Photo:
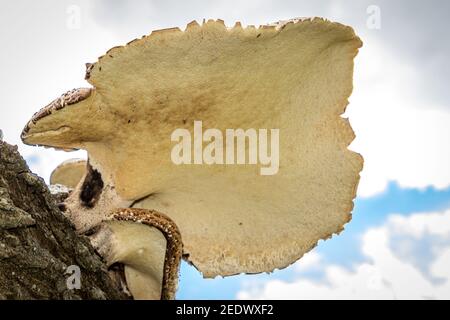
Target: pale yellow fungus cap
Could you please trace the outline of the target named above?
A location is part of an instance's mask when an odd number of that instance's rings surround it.
[[[166,214],[178,225],[183,239],[185,258],[192,263],[207,277],[245,273],[267,272],[288,266],[314,247],[320,239],[326,239],[339,232],[350,219],[363,160],[361,156],[347,148],[355,137],[348,120],[342,117],[352,90],[353,60],[362,44],[351,28],[319,18],[294,20],[257,28],[244,28],[239,24],[229,30],[221,21],[209,21],[201,25],[193,22],[183,31],[176,28],[158,31],[124,46],[111,49],[95,63],[88,66],[87,80],[94,88],[76,90],[59,99],[35,116],[26,127],[22,136],[25,143],[67,149],[86,149],[94,169],[102,176],[109,197],[112,193],[117,201],[99,201],[103,206],[85,209],[75,205],[71,209],[85,228],[102,220],[107,211],[119,203],[155,210]],[[182,127],[192,132],[193,122],[202,121],[204,128],[216,128],[222,131],[231,128],[279,129],[279,169],[277,174],[263,176],[256,165],[175,165],[171,160],[171,133]],[[79,201],[75,192],[70,203]]]

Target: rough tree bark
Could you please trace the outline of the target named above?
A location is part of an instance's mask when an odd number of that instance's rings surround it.
[[[65,218],[58,208],[55,200],[42,179],[30,172],[25,162],[18,152],[16,148],[0,140],[0,299],[126,299],[124,295],[109,276],[105,265],[90,244],[87,238],[76,234],[69,220]],[[79,267],[81,272],[81,289],[71,289],[67,285],[67,281],[71,275],[66,273],[68,267],[73,265]]]

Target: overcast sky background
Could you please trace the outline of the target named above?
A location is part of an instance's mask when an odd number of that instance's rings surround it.
[[[353,219],[341,236],[320,243],[316,249],[291,267],[269,275],[241,276],[224,279],[206,280],[193,268],[183,264],[179,298],[403,298],[450,298],[450,253],[450,97],[448,77],[450,73],[449,0],[420,1],[393,0],[355,1],[322,1],[276,0],[222,1],[72,0],[16,0],[0,2],[0,90],[2,98],[0,106],[0,125],[6,141],[18,145],[33,171],[47,179],[55,166],[65,159],[84,155],[83,151],[70,154],[25,146],[20,143],[20,132],[33,113],[67,90],[88,85],[84,80],[85,62],[93,62],[111,47],[124,44],[155,29],[178,26],[182,28],[193,19],[222,18],[230,27],[237,21],[257,25],[295,17],[320,16],[352,26],[365,44],[355,61],[354,90],[347,112],[357,137],[350,147],[364,155],[365,163]]]

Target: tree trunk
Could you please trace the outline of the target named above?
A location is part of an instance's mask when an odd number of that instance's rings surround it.
[[[0,299],[123,299],[127,297],[109,276],[106,266],[91,246],[87,238],[76,234],[69,220],[65,218],[57,206],[56,201],[42,179],[30,172],[24,160],[17,151],[17,147],[12,146],[0,140]]]

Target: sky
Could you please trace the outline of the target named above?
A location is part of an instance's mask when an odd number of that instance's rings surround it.
[[[176,26],[183,28],[189,21],[222,18],[229,27],[237,21],[257,25],[291,18],[320,16],[352,26],[365,44],[355,60],[354,89],[345,116],[349,118],[357,137],[349,148],[362,154],[365,160],[352,220],[341,234],[319,244],[316,248],[290,267],[268,274],[239,276],[206,280],[193,267],[183,264],[178,295],[179,299],[305,299],[324,298],[333,299],[400,298],[427,299],[450,298],[450,247],[450,97],[448,76],[450,69],[450,41],[448,36],[450,4],[447,0],[415,1],[398,0],[318,1],[287,0],[211,1],[79,0],[16,0],[0,2],[0,92],[3,99],[0,106],[0,126],[5,140],[18,146],[32,170],[47,180],[53,168],[65,159],[85,156],[84,152],[68,153],[47,149],[24,146],[20,140],[20,132],[33,113],[67,90],[88,85],[84,79],[85,63],[94,61],[111,47],[124,44],[153,30]]]

